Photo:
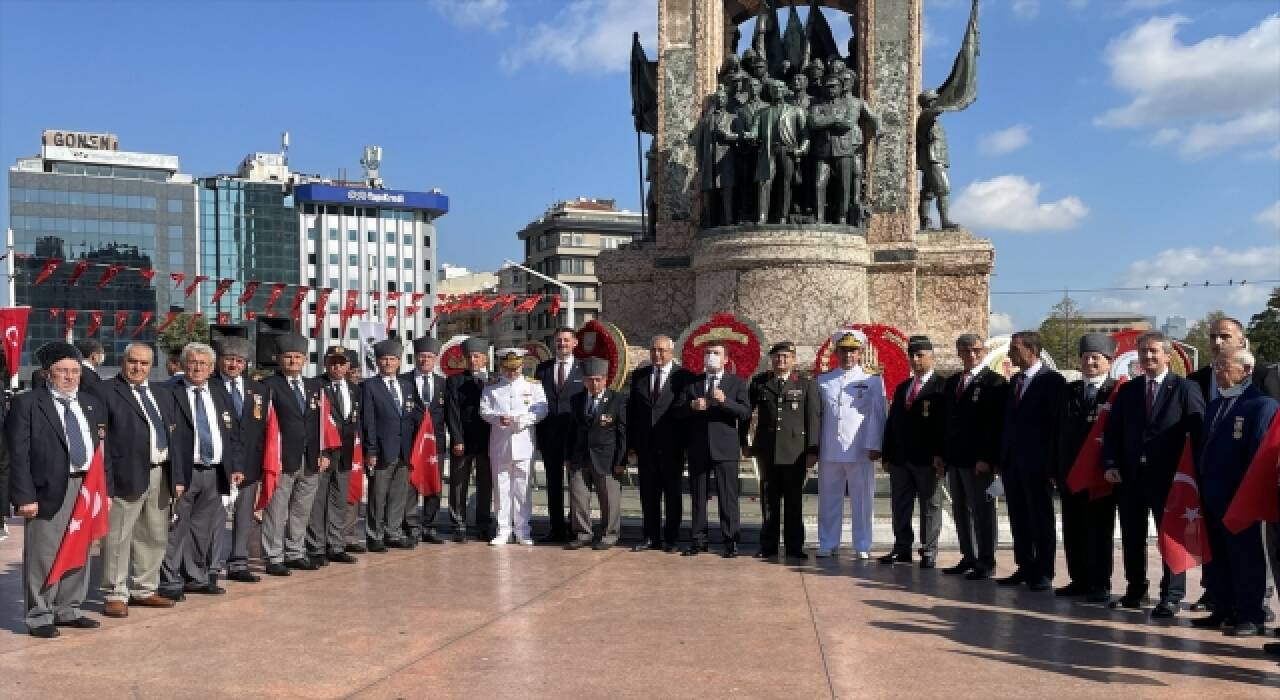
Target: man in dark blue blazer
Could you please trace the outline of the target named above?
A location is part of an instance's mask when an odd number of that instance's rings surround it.
[[[413,339],[413,368],[400,376],[412,384],[416,406],[414,430],[415,436],[425,410],[430,417],[436,443],[438,463],[442,469],[445,464],[448,444],[445,411],[445,378],[435,372],[441,347],[439,339],[426,336]],[[421,497],[422,507],[418,507],[419,495],[415,488],[406,488],[405,523],[406,543],[415,543],[419,540],[433,544],[441,544],[435,523],[440,509],[442,493]]]
[[[1131,609],[1142,608],[1149,584],[1146,578],[1148,517],[1154,515],[1157,523],[1161,522],[1166,501],[1187,436],[1198,446],[1205,408],[1203,397],[1194,383],[1170,371],[1171,341],[1162,333],[1151,331],[1139,336],[1137,348],[1144,375],[1128,382],[1119,390],[1104,435],[1104,462],[1107,480],[1118,485],[1117,490],[1127,586],[1125,595],[1110,605]],[[1178,611],[1185,593],[1185,573],[1173,575],[1165,564],[1160,584],[1160,600],[1150,613],[1154,618],[1172,618]]]
[[[349,352],[339,344],[328,348],[324,355],[325,374],[319,379],[322,391],[327,400],[329,415],[338,433],[339,446],[326,449],[325,453],[329,460],[329,467],[318,475],[318,485],[307,528],[306,547],[311,564],[326,566],[331,562],[354,564],[357,559],[347,552],[344,528],[348,520],[348,509],[360,504],[348,504],[348,490],[351,474],[354,444],[359,425],[359,399],[350,389],[346,377],[351,364]]]
[[[11,456],[10,475],[11,497],[19,517],[25,518],[23,549],[24,619],[30,635],[40,638],[57,638],[59,626],[87,629],[100,627],[100,623],[83,615],[81,609],[89,582],[89,565],[70,571],[50,587],[45,585],[94,452],[106,433],[107,411],[99,399],[86,392],[78,391],[81,369],[79,352],[68,343],[56,342],[44,345],[34,353],[42,368],[48,371],[48,386],[19,394],[13,400],[5,422],[7,445]]]
[[[574,538],[565,548],[576,549],[589,545],[596,550],[606,550],[615,545],[619,536],[621,488],[619,480],[625,471],[626,451],[626,398],[607,387],[608,361],[602,358],[589,358],[584,363],[585,390],[572,400],[572,415],[575,429],[568,444],[571,500],[571,522]],[[595,490],[600,504],[602,529],[600,538],[594,542],[590,514],[590,495],[588,484]]]
[[[693,373],[674,363],[674,344],[670,336],[659,335],[650,340],[650,364],[636,369],[631,375],[627,411],[627,441],[628,455],[636,457],[643,522],[643,541],[633,546],[633,551],[657,550],[674,551],[682,518],[682,485],[685,455],[685,427],[672,408],[676,398],[681,395],[686,385],[694,379]]]
[[[227,559],[228,579],[248,583],[257,582],[260,577],[248,569],[249,535],[255,524],[254,515],[261,477],[268,397],[267,388],[245,375],[253,348],[246,338],[223,338],[214,345],[218,355],[218,373],[209,381],[222,385],[231,401],[232,422],[240,443],[241,455],[238,488],[233,510],[232,535]],[[233,471],[232,482],[237,484],[237,475]]]
[[[539,364],[535,371],[534,379],[542,384],[548,405],[547,417],[535,425],[535,436],[546,474],[550,531],[541,541],[548,542],[564,542],[568,540],[564,510],[564,475],[568,448],[574,437],[575,421],[571,406],[574,399],[584,393],[584,375],[580,364],[573,355],[578,343],[575,331],[571,328],[560,327],[553,336],[554,357]]]
[[[405,521],[406,490],[412,489],[408,480],[408,463],[417,426],[422,417],[413,382],[398,373],[404,347],[394,338],[375,343],[374,350],[379,373],[361,383],[362,430],[365,465],[370,477],[366,523],[367,546],[370,552],[385,552],[387,547],[408,547],[402,525]]]
[[[1005,490],[1014,545],[1016,570],[1011,575],[997,580],[999,585],[1017,585],[1025,582],[1032,591],[1048,591],[1052,585],[1056,552],[1056,522],[1051,486],[1057,471],[1057,443],[1060,426],[1061,398],[1066,382],[1061,374],[1043,365],[1040,358],[1042,343],[1039,332],[1023,331],[1013,334],[1008,351],[1010,359],[1019,371],[1013,376],[1007,400],[1001,455],[998,466]]]
[[[468,492],[473,472],[476,480],[475,526],[481,539],[488,540],[492,523],[491,506],[493,491],[493,479],[489,456],[490,424],[480,415],[480,404],[484,388],[489,383],[488,362],[489,342],[483,338],[471,337],[463,342],[463,353],[468,364],[468,369],[449,378],[446,383],[446,399],[445,404],[450,450],[449,481],[449,508],[454,542],[464,542],[467,536],[466,528]]]
[[[740,422],[750,420],[752,411],[746,381],[725,369],[727,358],[726,348],[722,341],[712,340],[703,345],[705,371],[692,380],[677,399],[673,409],[687,421],[687,448],[692,506],[692,543],[682,554],[692,556],[708,550],[708,476],[715,473],[717,502],[724,545],[723,557],[730,558],[738,556],[739,516]]]
[[[1231,627],[1227,633],[1233,636],[1258,636],[1264,634],[1265,614],[1266,562],[1261,523],[1254,522],[1238,533],[1229,532],[1222,521],[1276,414],[1278,403],[1252,384],[1251,378],[1256,362],[1249,350],[1233,348],[1219,352],[1212,365],[1218,397],[1208,405],[1203,431],[1204,444],[1197,461],[1200,492],[1212,558],[1205,566],[1205,579],[1215,608],[1210,616],[1192,621],[1193,626],[1207,628]]]
[[[263,513],[262,530],[262,547],[268,575],[288,576],[291,569],[314,570],[319,567],[308,558],[305,546],[306,531],[319,482],[319,473],[329,468],[329,457],[319,449],[319,407],[321,387],[319,380],[302,377],[302,371],[307,361],[308,338],[292,333],[277,337],[277,360],[281,370],[262,381],[267,390],[279,424],[282,453],[282,471],[270,501]]]

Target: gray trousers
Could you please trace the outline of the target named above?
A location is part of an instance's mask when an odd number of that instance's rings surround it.
[[[304,467],[292,473],[281,473],[270,501],[263,513],[262,528],[262,548],[264,558],[272,564],[306,558],[305,538],[318,483],[318,470]]]
[[[82,616],[80,608],[87,594],[89,582],[88,565],[68,572],[59,580],[48,587],[44,585],[67,527],[83,481],[82,477],[71,477],[61,505],[52,519],[33,518],[25,520],[22,558],[24,587],[25,621],[29,629],[51,624],[57,621],[70,621]]]
[[[187,582],[198,586],[209,585],[216,538],[221,537],[225,524],[225,513],[218,488],[217,473],[220,466],[193,469],[190,483],[173,507],[176,521],[170,529],[168,545],[161,569],[161,588],[179,592]]]
[[[403,518],[401,530],[404,538],[416,542],[420,536],[423,529],[424,520],[421,506],[422,500],[421,494],[408,481],[409,470],[407,464],[405,469],[406,477],[406,487],[403,493]]]
[[[171,499],[164,466],[150,468],[148,489],[136,499],[112,498],[109,516],[110,529],[101,546],[103,568],[100,590],[107,601],[127,602],[131,598],[144,598],[155,594],[158,588],[161,568],[166,552]]]
[[[958,539],[963,560],[974,565],[989,574],[994,573],[996,566],[995,554],[998,534],[997,527],[996,502],[985,493],[994,481],[994,474],[978,474],[974,468],[953,468],[948,469],[949,484]]]
[[[914,537],[912,522],[915,506],[918,500],[920,508],[920,554],[924,557],[935,557],[942,523],[941,494],[936,473],[932,466],[921,466],[913,464],[888,465],[890,479],[892,524],[894,535],[894,552],[901,555],[910,553]]]
[[[306,551],[313,556],[341,553],[345,550],[344,527],[347,521],[347,511],[352,507],[346,502],[351,469],[341,470],[334,468],[338,461],[334,459],[330,468],[318,474],[318,484],[311,511],[306,537]]]
[[[606,476],[598,474],[591,467],[574,467],[570,466],[570,525],[575,538],[581,541],[591,541],[593,537],[590,504],[591,496],[587,486],[589,480],[599,499],[601,513],[602,529],[600,540],[603,544],[612,545],[617,542],[620,526],[620,510],[621,492],[620,481],[611,475]]]
[[[241,483],[234,504],[230,553],[227,559],[228,571],[244,571],[248,570],[249,545],[252,529],[256,523],[253,516],[260,485],[259,482]]]
[[[380,461],[370,480],[366,518],[366,535],[368,539],[379,542],[401,539],[403,535],[402,526],[405,520],[406,490],[412,490],[408,483],[408,467],[403,461],[397,460],[384,466]]]

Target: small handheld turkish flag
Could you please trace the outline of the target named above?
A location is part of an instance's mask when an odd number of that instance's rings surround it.
[[[73,507],[68,525],[57,551],[44,587],[52,586],[68,572],[83,567],[87,563],[90,546],[93,542],[107,535],[109,530],[109,519],[108,515],[110,504],[106,487],[104,468],[103,443],[99,442],[96,448],[87,473],[82,482],[79,495]]]
[[[1159,528],[1158,548],[1171,573],[1180,574],[1196,566],[1209,563],[1212,559],[1194,465],[1191,439],[1187,436],[1177,472],[1174,478]]]
[[[423,411],[423,418],[414,440],[409,462],[411,471],[409,477],[410,482],[418,492],[427,497],[442,493],[442,485],[434,429],[429,411]]]
[[[255,510],[262,510],[269,504],[281,474],[283,464],[281,439],[278,421],[273,400],[268,407],[262,464],[262,482],[255,505]]]
[[[328,399],[328,391],[323,388],[320,392],[320,405],[318,410],[320,421],[321,442],[320,450],[338,449],[342,447],[341,438],[338,427],[334,419]]]
[[[352,463],[349,479],[347,500],[349,504],[359,504],[362,500],[364,488],[364,461],[362,443],[358,431],[355,438],[351,463]]]

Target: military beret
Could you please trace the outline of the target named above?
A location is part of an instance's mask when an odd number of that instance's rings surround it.
[[[488,340],[480,337],[472,336],[463,341],[463,352],[468,354],[473,353],[488,353],[489,349],[489,344]]]
[[[1079,354],[1083,354],[1089,352],[1096,352],[1113,359],[1117,349],[1117,344],[1114,338],[1106,333],[1085,333],[1079,340]]]
[[[910,355],[920,350],[933,350],[933,346],[928,336],[922,335],[914,335],[909,338],[907,351]]]
[[[584,363],[584,376],[593,376],[608,377],[609,363],[607,359],[597,357],[593,357],[587,359]]]
[[[505,348],[497,352],[500,359],[500,364],[503,369],[518,369],[523,367],[524,362],[523,358],[528,353],[524,349],[511,347],[513,348]]]
[[[300,334],[292,333],[287,333],[277,337],[276,341],[277,351],[281,354],[289,353],[293,352],[297,353],[306,354],[308,350],[308,339]]]
[[[786,352],[794,354],[796,353],[796,347],[794,343],[790,341],[783,341],[776,343],[770,348],[769,353],[771,355],[781,352]]]
[[[65,359],[71,359],[79,363],[83,359],[78,349],[70,343],[57,341],[44,344],[34,352],[42,368],[48,369],[54,364]]]
[[[251,357],[252,349],[248,339],[239,337],[222,337],[213,344],[216,353],[220,356],[227,355],[240,357],[247,360]]]
[[[403,353],[403,347],[400,342],[394,339],[387,339],[377,343],[373,346],[375,357],[391,356],[402,357]]]
[[[328,348],[325,352],[324,359],[326,363],[333,361],[349,363],[350,359],[346,350],[342,345],[335,345]]]
[[[414,354],[426,352],[434,354],[438,354],[440,350],[441,344],[438,339],[428,336],[416,338],[413,343]]]

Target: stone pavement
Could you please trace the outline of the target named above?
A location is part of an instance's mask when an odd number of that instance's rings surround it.
[[[0,697],[213,697],[400,698],[579,697],[583,698],[832,697],[1278,697],[1280,666],[1260,652],[1262,640],[1238,640],[1190,628],[1187,614],[1170,624],[1152,624],[1141,614],[1120,613],[1039,594],[961,580],[908,565],[889,566],[847,559],[784,563],[702,556],[690,559],[660,552],[566,551],[557,547],[490,547],[477,541],[361,556],[359,562],[250,584],[228,583],[226,596],[194,596],[172,610],[134,609],[126,620],[100,618],[100,600],[87,607],[104,625],[96,631],[65,630],[57,641],[27,637],[21,621],[21,526],[10,520],[14,536],[0,544],[0,648]],[[1001,551],[1001,567],[1011,570],[1010,553]],[[1191,597],[1200,595],[1193,572]]]

